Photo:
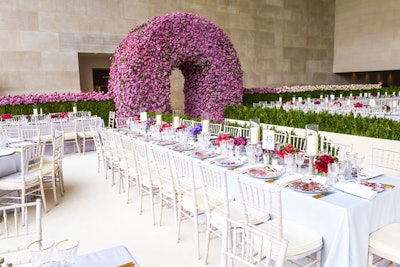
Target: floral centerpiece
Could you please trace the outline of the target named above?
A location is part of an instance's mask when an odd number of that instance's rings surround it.
[[[60,114],[60,118],[68,118],[68,112],[61,112]]]
[[[358,102],[354,104],[354,108],[362,108],[363,106],[363,104],[359,102]]]
[[[244,137],[240,136],[235,138],[234,139],[234,146],[245,146],[247,143],[247,139]]]
[[[145,123],[145,128],[147,132],[149,130],[151,126],[155,124],[155,119],[151,118],[150,118],[148,119],[147,119]]]
[[[4,114],[1,116],[2,120],[12,119],[13,118],[12,114]]]
[[[217,137],[216,144],[217,147],[220,147],[220,142],[223,140],[229,140],[234,137],[226,133],[225,133],[223,134],[222,134]]]
[[[192,136],[196,136],[202,132],[202,125],[199,124],[195,126],[189,130],[189,134],[194,135]]]
[[[317,172],[322,174],[328,172],[328,165],[337,161],[338,159],[335,157],[325,154],[324,154],[317,157],[316,158],[313,165]]]
[[[187,128],[186,125],[182,125],[176,128],[176,132],[182,131],[183,130]]]
[[[280,148],[274,153],[283,159],[284,158],[286,154],[293,154],[299,152],[300,152],[300,150],[299,148],[295,148],[292,144],[289,144],[285,145],[281,145]]]
[[[170,123],[164,123],[160,126],[159,131],[160,133],[167,129],[171,128],[172,126],[172,124]]]
[[[318,105],[322,103],[318,100],[313,103],[316,105]]]
[[[391,112],[389,111],[391,110],[389,105],[385,105],[381,108],[385,111],[387,112]]]
[[[341,107],[342,105],[343,104],[339,101],[335,101],[333,104],[334,106],[338,106]]]

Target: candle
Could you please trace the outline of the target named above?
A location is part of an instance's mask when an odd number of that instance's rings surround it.
[[[208,133],[209,131],[209,129],[210,121],[206,119],[202,120],[202,133]]]
[[[397,107],[397,101],[395,99],[392,104],[392,105],[394,108]]]
[[[178,128],[180,125],[180,117],[178,116],[174,116],[173,119],[173,126],[174,128]]]
[[[282,97],[280,95],[279,100],[279,102],[282,103]]]
[[[350,99],[347,99],[346,103],[349,107],[350,103]]]
[[[295,103],[296,101],[296,97],[294,95],[292,98],[292,102]]]
[[[368,93],[364,93],[364,97],[367,98],[368,97]]]
[[[335,95],[333,94],[330,95],[331,100],[335,100]]]
[[[323,99],[323,95],[321,93],[320,98],[321,99]]]
[[[307,102],[310,103],[311,102],[311,98],[309,97],[307,97]]]
[[[250,130],[250,144],[258,144],[260,132],[260,128],[258,127],[251,127]]]
[[[352,92],[351,94],[350,92],[350,98],[354,97],[353,96]]]
[[[359,93],[359,97],[361,98],[362,97],[362,93]]]
[[[343,94],[342,93],[338,96],[341,98],[343,98]]]
[[[43,110],[44,109],[40,108],[40,115],[43,115]]]
[[[140,122],[144,122],[147,121],[147,112],[143,111],[144,112],[140,112]]]
[[[386,90],[385,95],[386,97],[388,94]]]
[[[156,114],[156,125],[160,126],[162,123],[162,115],[160,114]]]
[[[314,156],[318,154],[318,135],[308,135],[306,141],[307,143],[306,154],[310,156]]]
[[[370,101],[370,105],[371,107],[375,107],[376,105],[376,103],[374,99],[371,99]]]
[[[302,96],[298,97],[298,102],[300,102],[301,104],[302,100],[302,97],[300,97]]]
[[[73,106],[73,113],[77,113],[77,106]]]
[[[325,103],[328,103],[329,100],[328,97],[325,97]]]
[[[37,108],[34,108],[33,111],[33,115],[36,116],[38,115],[38,111]]]
[[[377,97],[380,97],[380,92],[377,92]]]

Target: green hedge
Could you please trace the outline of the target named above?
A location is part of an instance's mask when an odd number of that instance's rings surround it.
[[[227,107],[224,114],[225,118],[241,120],[247,121],[252,118],[260,118],[260,122],[268,124],[286,126],[296,128],[305,128],[305,124],[318,124],[321,131],[322,131],[370,137],[394,140],[400,140],[400,123],[396,121],[382,118],[368,118],[358,115],[354,118],[353,114],[347,115],[332,115],[327,112],[316,113],[311,111],[305,113],[302,111],[294,110],[286,111],[282,109],[244,106],[239,106],[237,107]]]
[[[115,110],[114,100],[107,100],[105,101],[78,101],[77,104],[78,111],[91,111],[92,115],[96,115],[102,118],[107,125],[109,111]],[[65,112],[72,112],[72,102],[55,102],[53,103],[38,104],[38,109],[42,108],[44,114],[52,113]],[[14,115],[27,115],[33,113],[33,105],[18,105],[14,106],[10,105],[6,105],[4,106],[0,106],[0,115],[8,113]]]
[[[384,87],[380,89],[366,90],[359,90],[347,91],[339,90],[331,92],[329,91],[310,91],[293,93],[273,94],[259,94],[261,93],[253,94],[243,94],[243,105],[253,105],[253,103],[257,103],[260,101],[278,101],[280,95],[283,100],[290,101],[294,95],[297,98],[301,96],[304,100],[308,97],[315,98],[320,98],[320,95],[333,94],[337,97],[341,94],[344,96],[349,96],[351,92],[354,96],[358,96],[361,92],[364,96],[364,93],[369,92],[373,95],[377,95],[377,92],[380,92],[381,95],[384,95],[386,91],[390,96],[394,91],[396,94],[400,91],[400,87]]]

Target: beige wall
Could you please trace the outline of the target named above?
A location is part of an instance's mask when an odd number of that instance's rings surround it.
[[[335,73],[344,72],[376,71],[391,70],[400,70],[400,2],[397,0],[336,0],[336,12],[334,50],[334,64],[333,69]]]
[[[238,53],[244,74],[244,86],[248,88],[300,84],[326,84],[338,82],[332,73],[334,22],[334,0],[210,0],[71,0],[2,0],[0,7],[0,95],[8,94],[73,91],[77,92],[81,90],[79,72],[78,53],[113,53],[115,48],[131,29],[155,16],[180,11],[193,12],[213,21],[223,29],[231,39]],[[175,84],[182,86],[183,82],[179,81]]]

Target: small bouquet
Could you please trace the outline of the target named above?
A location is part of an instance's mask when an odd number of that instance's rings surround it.
[[[199,124],[193,127],[193,128],[189,130],[189,133],[194,136],[195,136],[201,133],[202,131],[202,125]]]
[[[242,146],[240,145],[245,146],[247,143],[247,139],[245,137],[239,136],[240,137],[236,137],[234,140],[234,146]]]
[[[343,104],[339,101],[335,101],[333,104],[334,106],[338,106],[341,107],[342,105]]]
[[[151,126],[155,124],[155,119],[151,118],[150,118],[146,120],[145,124],[146,130],[149,130]]]
[[[171,128],[172,126],[172,124],[170,123],[164,123],[160,126],[159,131],[160,133],[167,129]]]
[[[4,114],[1,116],[2,120],[12,119],[13,118],[12,114]]]
[[[182,125],[176,128],[176,132],[178,132],[187,128],[186,125]]]
[[[275,153],[283,159],[286,154],[293,154],[300,151],[300,149],[299,148],[295,148],[293,145],[289,144],[285,145],[281,145],[279,149]]]
[[[60,114],[60,118],[68,118],[68,112],[61,112]]]
[[[384,111],[389,112],[390,112],[390,106],[388,105],[384,105],[382,108]]]
[[[220,142],[223,140],[228,140],[234,137],[232,137],[232,136],[226,133],[224,134],[222,134],[218,136],[216,142],[216,146],[218,147],[220,146]]]
[[[313,103],[316,105],[322,104],[321,103],[321,101],[318,100]]]
[[[319,173],[327,173],[328,171],[328,165],[337,161],[337,158],[326,154],[316,157],[316,159],[313,166],[318,172]]]
[[[362,108],[363,106],[363,104],[359,102],[358,102],[354,104],[354,108]]]

